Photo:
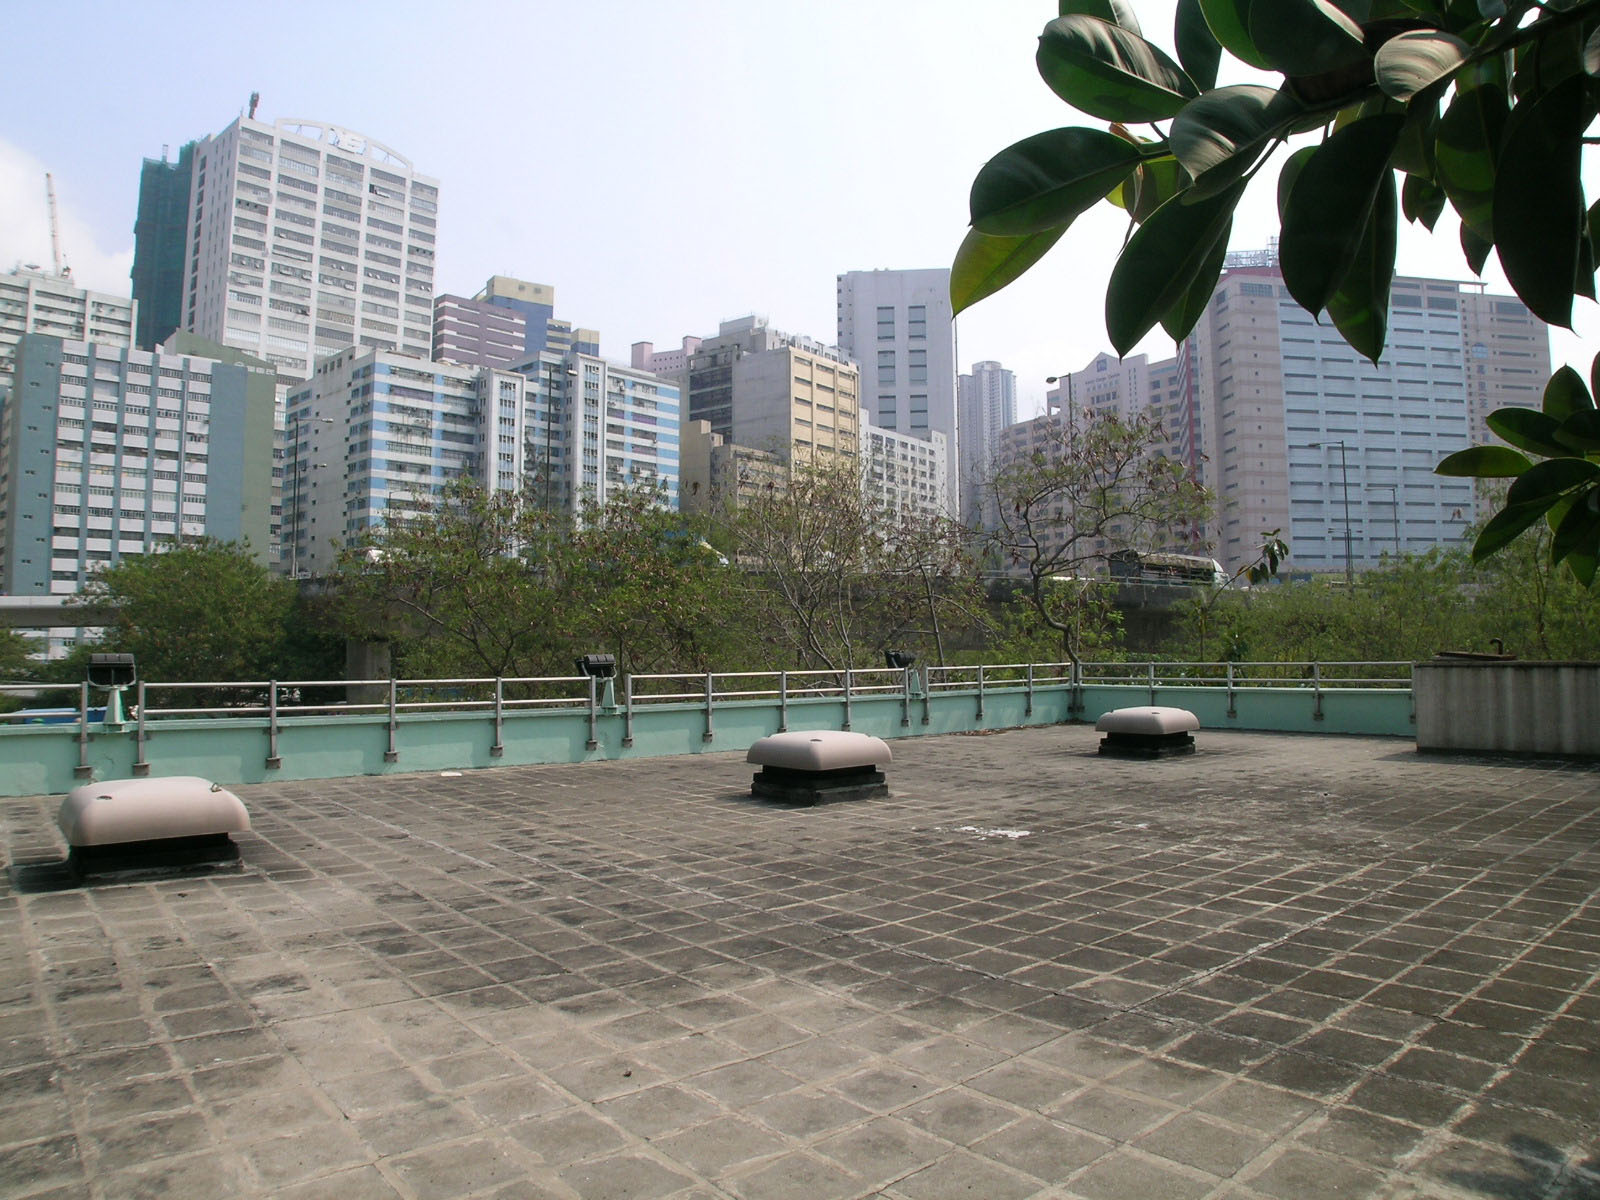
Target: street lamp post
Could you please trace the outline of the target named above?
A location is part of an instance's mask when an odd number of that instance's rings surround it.
[[[1401,554],[1400,524],[1398,506],[1398,485],[1375,485],[1375,490],[1388,490],[1391,495],[1391,505],[1395,552],[1397,560]]]
[[[300,478],[302,465],[298,451],[299,431],[301,425],[309,423],[334,424],[333,418],[323,417],[304,417],[296,415],[288,417],[286,422],[290,433],[291,453],[287,456],[286,465],[292,470],[293,482],[291,506],[293,515],[289,577],[298,579],[298,536],[301,528],[299,504],[300,498]],[[326,464],[312,464],[319,467]]]
[[[1334,446],[1338,447],[1340,452],[1343,495],[1345,559],[1345,569],[1347,586],[1353,586],[1352,531],[1350,521],[1348,468],[1346,442],[1342,439],[1334,441],[1308,443],[1308,447],[1317,449]]]

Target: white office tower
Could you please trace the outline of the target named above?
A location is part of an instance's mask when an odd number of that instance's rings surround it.
[[[863,430],[861,442],[863,485],[867,497],[882,510],[903,518],[918,521],[944,516],[945,469],[948,458],[944,435],[934,432],[924,438],[869,426]]]
[[[974,363],[971,375],[960,375],[958,383],[958,423],[962,434],[960,446],[961,511],[969,522],[976,522],[981,511],[984,485],[991,475],[1000,432],[1016,421],[1015,374],[994,360]]]
[[[960,439],[957,434],[956,372],[953,315],[949,297],[950,275],[949,269],[850,271],[837,277],[837,326],[839,347],[859,364],[861,375],[861,411],[869,424],[929,440],[934,432],[945,435],[947,451],[945,505],[951,516],[959,512]]]
[[[131,346],[137,310],[136,303],[128,298],[92,291],[78,286],[67,272],[44,271],[34,267],[20,266],[0,277],[0,396],[4,395],[11,381],[18,344],[26,333],[48,334],[68,340],[82,340],[109,347]]]
[[[307,379],[317,357],[356,345],[429,357],[431,352],[438,181],[415,174],[410,161],[377,142],[333,125],[288,118],[270,124],[243,115],[222,132],[197,142],[191,184],[180,326],[271,362],[285,379]]]

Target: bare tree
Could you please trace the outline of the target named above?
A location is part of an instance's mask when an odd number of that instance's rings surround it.
[[[1106,554],[1118,549],[1148,550],[1191,545],[1209,507],[1209,495],[1183,464],[1160,453],[1164,438],[1159,423],[1144,415],[1127,422],[1112,413],[1068,411],[1061,420],[1042,427],[1042,439],[1025,456],[997,466],[988,485],[993,527],[985,536],[1002,569],[1021,576],[1034,609],[1045,624],[1060,633],[1064,656],[1075,664],[1079,662],[1081,580],[1100,573]]]

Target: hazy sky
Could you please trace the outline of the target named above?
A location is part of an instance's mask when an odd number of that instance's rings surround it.
[[[621,0],[419,3],[68,3],[8,5],[6,66],[0,80],[0,267],[50,261],[43,172],[55,174],[65,257],[83,285],[127,295],[140,159],[224,128],[259,90],[261,119],[297,117],[341,125],[384,143],[442,182],[437,289],[470,294],[497,272],[555,285],[558,315],[601,332],[603,353],[624,361],[634,340],[675,347],[684,335],[715,333],[718,321],[756,311],[784,330],[833,340],[835,275],[846,270],[947,266],[963,235],[970,178],[988,157],[1016,139],[1062,124],[1092,124],[1057,101],[1035,73],[1032,50],[1055,0],[824,0],[778,5],[737,0]],[[1028,277],[958,319],[959,363],[994,358],[1017,372],[1022,413],[1041,407],[1046,376],[1077,368],[1107,346],[1101,298],[1125,226],[1107,205],[1080,222]],[[1449,220],[1431,240],[1402,226],[1402,271],[1468,278]],[[1276,229],[1270,180],[1261,181],[1234,226],[1234,247],[1259,248]],[[1556,355],[1586,367],[1600,340],[1597,306],[1583,300],[1578,334],[1558,337]],[[1170,47],[1172,0],[1134,0],[1149,37]],[[1161,357],[1173,349],[1159,332],[1140,348]],[[1503,291],[1497,263],[1487,275]]]

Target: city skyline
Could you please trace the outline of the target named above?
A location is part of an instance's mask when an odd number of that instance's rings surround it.
[[[64,253],[80,285],[127,295],[140,160],[223,130],[259,89],[262,117],[333,121],[399,148],[444,189],[436,292],[472,293],[489,274],[508,273],[558,286],[564,311],[602,332],[606,357],[624,361],[632,341],[672,345],[742,313],[761,312],[779,326],[824,339],[833,327],[833,277],[845,271],[947,267],[964,230],[967,187],[981,162],[1013,139],[1075,119],[1046,89],[1031,67],[1031,42],[1055,6],[922,4],[914,21],[896,9],[817,4],[801,22],[725,3],[681,4],[668,13],[605,4],[584,10],[466,5],[441,27],[421,5],[393,5],[379,22],[362,11],[286,6],[271,23],[208,12],[201,52],[184,59],[185,87],[150,65],[171,52],[170,21],[98,4],[15,14],[18,41],[45,46],[72,24],[106,66],[81,88],[61,92],[42,55],[20,61],[3,84],[12,117],[0,136],[0,267],[51,260],[43,172],[55,175]],[[1017,371],[1019,417],[1042,409],[1046,376],[1077,369],[1107,347],[1100,300],[1124,226],[1102,205],[1035,272],[958,319],[958,370],[988,358]],[[508,71],[519,61],[516,46],[539,65],[541,93],[574,118],[584,153],[570,169],[534,152],[549,133],[471,91],[415,86],[414,78],[473,60]],[[1468,280],[1448,217],[1430,239],[1402,225],[1401,273]],[[1275,231],[1270,185],[1257,186],[1235,226],[1235,248],[1261,247]],[[1582,348],[1600,344],[1600,309],[1580,300],[1578,333],[1553,337],[1553,359],[1588,367]],[[1171,1],[1136,5],[1153,40],[1169,44]],[[733,138],[739,153],[702,154],[696,144]],[[1156,335],[1138,349],[1164,358],[1172,344]],[[538,54],[548,45],[591,47],[593,54]],[[1490,290],[1505,290],[1491,261]],[[247,62],[227,47],[249,44]],[[191,10],[168,4],[172,20]]]

